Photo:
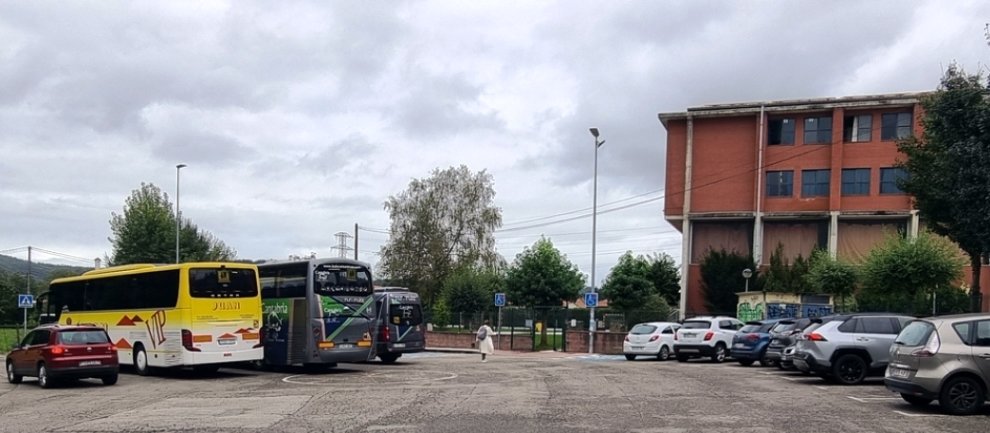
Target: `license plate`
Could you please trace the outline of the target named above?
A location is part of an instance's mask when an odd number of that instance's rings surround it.
[[[683,337],[690,338],[692,338],[696,336],[696,334],[694,333],[682,333]]]
[[[908,370],[896,368],[890,368],[889,371],[891,377],[900,378],[908,378],[910,375],[910,371]]]
[[[335,346],[338,348],[345,349],[350,349],[355,347],[354,344],[339,344]]]
[[[101,365],[101,361],[83,361],[79,362],[79,367],[83,367],[88,366]]]
[[[699,351],[696,349],[679,349],[679,352],[686,353],[695,353]]]
[[[745,348],[745,344],[743,343],[735,343],[733,346],[733,348]]]
[[[631,349],[634,350],[641,350],[645,347],[643,346],[631,346]]]
[[[233,345],[237,343],[237,342],[236,338],[232,338],[226,339],[222,338],[217,340],[218,345],[224,346]]]
[[[394,346],[392,347],[397,348],[405,348],[406,346],[406,344],[404,343],[396,343],[392,345]]]

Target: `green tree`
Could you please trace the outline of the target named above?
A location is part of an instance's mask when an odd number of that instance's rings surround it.
[[[473,314],[486,311],[493,303],[494,295],[501,285],[501,278],[494,272],[488,270],[465,266],[454,271],[454,273],[444,281],[442,295],[443,303],[450,313],[468,313]]]
[[[857,294],[857,302],[861,310],[895,311],[912,314],[923,314],[929,310],[931,293],[938,293],[952,287],[962,275],[963,262],[953,244],[943,238],[924,232],[916,238],[912,239],[900,236],[889,236],[884,242],[873,249],[862,266],[862,287]]]
[[[430,178],[413,180],[406,191],[389,198],[385,205],[390,217],[390,238],[381,250],[380,269],[386,278],[397,280],[419,293],[428,306],[432,306],[446,278],[456,269],[462,266],[478,266],[491,269],[500,267],[503,263],[495,248],[494,230],[501,226],[501,210],[493,204],[495,193],[492,176],[484,171],[473,173],[464,165],[444,170],[435,169]]]
[[[805,277],[808,273],[810,264],[808,259],[799,254],[791,263],[784,256],[783,245],[779,243],[770,257],[770,262],[768,267],[763,276],[763,290],[773,292],[802,293],[807,291],[807,287]]]
[[[749,290],[761,290],[760,283],[759,269],[750,257],[722,249],[718,251],[709,250],[700,264],[702,280],[702,290],[705,296],[705,305],[710,313],[729,314],[734,314],[737,308],[738,300],[736,293],[744,290],[746,282],[742,275],[742,271],[747,268],[753,271],[749,286]]]
[[[564,302],[575,300],[586,282],[580,270],[555,248],[549,239],[542,238],[516,256],[514,263],[508,268],[505,281],[507,298],[517,305],[534,308],[543,307],[561,307]],[[542,327],[541,341],[547,342],[547,326]],[[542,308],[542,321],[546,324],[549,308]]]
[[[506,291],[508,299],[516,305],[531,307],[560,307],[566,301],[576,300],[585,283],[584,275],[570,261],[555,248],[549,239],[542,238],[516,256],[514,263],[509,267],[506,276]]]
[[[834,258],[825,250],[818,249],[812,253],[809,269],[805,277],[806,284],[816,292],[830,294],[839,298],[839,306],[843,311],[847,310],[846,305],[846,299],[854,293],[859,277],[856,267],[848,263]]]
[[[952,64],[945,73],[936,92],[922,98],[923,116],[921,120],[924,130],[921,137],[911,137],[898,142],[898,148],[908,158],[900,163],[909,175],[900,183],[903,190],[913,195],[915,206],[931,231],[950,238],[968,255],[972,271],[971,311],[980,311],[981,296],[980,277],[982,259],[990,250],[990,183],[990,101],[988,101],[986,80],[980,75],[971,75]]]
[[[619,258],[618,262],[611,270],[602,287],[601,296],[609,300],[609,307],[622,311],[626,317],[627,324],[649,320],[665,320],[669,317],[670,309],[653,279],[655,261],[643,256],[634,256],[630,251]]]
[[[665,254],[655,254],[648,257],[650,264],[650,278],[657,290],[666,305],[678,305],[680,300],[680,277],[678,265],[670,255]]]
[[[113,213],[110,222],[112,234],[109,240],[112,244],[113,251],[107,262],[112,265],[121,265],[133,263],[172,263],[175,259],[175,214],[166,194],[155,185],[142,183],[140,188],[133,191],[131,196],[126,199],[122,214]],[[208,232],[201,230],[187,219],[183,219],[180,232],[180,261],[221,261],[236,259],[236,252]]]

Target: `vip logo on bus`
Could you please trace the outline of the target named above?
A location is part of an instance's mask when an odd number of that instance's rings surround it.
[[[156,348],[167,340],[166,339],[164,328],[166,321],[166,316],[164,310],[157,310],[146,322],[145,321],[152,344]]]
[[[240,301],[214,301],[213,311],[234,311],[240,309]]]

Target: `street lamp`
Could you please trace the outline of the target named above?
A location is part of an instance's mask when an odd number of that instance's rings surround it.
[[[186,167],[186,164],[178,164],[176,167],[176,233],[175,262],[179,264],[180,258],[180,228],[181,214],[179,204],[180,169]]]
[[[594,167],[593,186],[592,243],[591,266],[591,293],[596,292],[595,268],[596,266],[596,233],[597,211],[597,177],[598,149],[605,141],[603,140],[599,141],[599,131],[596,127],[588,129],[594,138]],[[589,334],[589,353],[593,353],[594,343],[594,331],[596,330],[595,307],[590,307]]]
[[[745,292],[748,292],[748,284],[749,280],[752,276],[752,270],[748,268],[747,268],[742,271],[742,275],[745,280]]]

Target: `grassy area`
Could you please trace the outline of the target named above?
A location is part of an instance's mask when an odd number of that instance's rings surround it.
[[[20,328],[0,328],[0,353],[5,353],[9,351],[12,346],[18,343],[20,338],[23,337],[23,330]]]

